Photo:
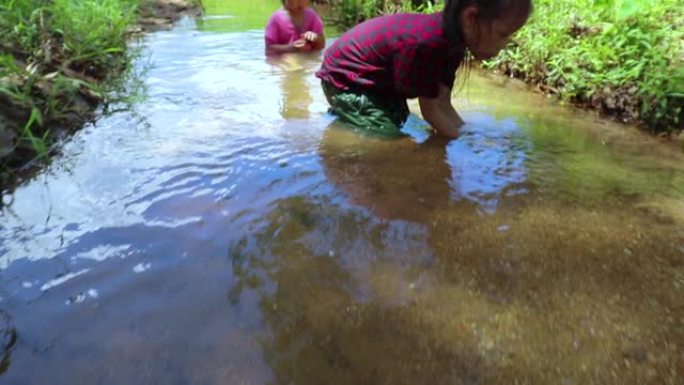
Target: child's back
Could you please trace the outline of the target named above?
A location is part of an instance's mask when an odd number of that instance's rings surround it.
[[[342,90],[363,90],[384,95],[396,94],[404,99],[422,96],[437,96],[438,84],[443,83],[451,87],[454,81],[456,70],[463,56],[463,50],[449,52],[449,44],[443,32],[441,12],[433,14],[394,14],[372,19],[358,25],[339,38],[327,51],[321,68],[315,75]]]

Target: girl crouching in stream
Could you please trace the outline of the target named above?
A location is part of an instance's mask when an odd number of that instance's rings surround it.
[[[365,131],[386,136],[397,136],[410,113],[405,99],[418,97],[422,117],[440,134],[451,139],[458,136],[459,128],[464,122],[451,104],[451,95],[457,69],[463,62],[468,52],[476,59],[491,58],[507,45],[511,36],[525,24],[532,10],[531,0],[448,0],[442,12],[431,14],[397,14],[381,16],[361,23],[344,34],[326,50],[321,68],[315,75],[321,79],[323,89],[332,111],[339,119]]]

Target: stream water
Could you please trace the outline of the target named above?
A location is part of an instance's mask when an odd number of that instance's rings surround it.
[[[1,384],[564,384],[683,384],[684,367],[684,157],[681,150],[641,133],[562,106],[529,91],[516,81],[474,72],[453,101],[468,123],[459,139],[449,142],[426,135],[424,122],[412,115],[405,139],[387,140],[365,137],[334,122],[314,74],[321,55],[266,61],[263,51],[263,23],[280,2],[204,1],[208,13],[200,20],[184,20],[172,30],[150,34],[141,41],[142,54],[136,65],[143,85],[136,99],[78,132],[47,169],[4,195],[0,224],[0,341],[6,348],[0,364]]]

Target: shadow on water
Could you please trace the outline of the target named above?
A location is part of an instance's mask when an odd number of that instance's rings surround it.
[[[321,59],[321,53],[299,54],[298,55],[288,54],[267,57],[266,62],[275,68],[274,69],[280,76],[280,84],[282,95],[279,111],[283,119],[306,119],[310,118],[310,113],[309,109],[313,101],[313,98],[308,86],[305,81],[306,77],[310,76],[310,71]]]
[[[264,59],[261,25],[280,2],[205,2],[210,14],[195,24],[188,20],[173,31],[151,34],[141,42],[152,64],[144,76],[147,97],[83,130],[65,145],[64,153],[37,179],[17,187],[0,213],[0,383],[111,384],[132,383],[205,384],[587,384],[591,383],[676,384],[681,380],[684,332],[684,158],[680,151],[630,130],[555,105],[508,80],[474,73],[467,90],[454,100],[468,122],[459,139],[449,142],[428,135],[420,118],[412,115],[403,138],[390,140],[367,137],[342,126],[330,116],[316,77],[320,55]]]

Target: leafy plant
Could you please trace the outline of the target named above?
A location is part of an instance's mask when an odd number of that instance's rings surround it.
[[[21,149],[21,157],[32,157],[45,158],[50,147],[50,127],[65,121],[70,112],[75,111],[78,99],[90,102],[102,99],[109,89],[118,85],[114,78],[122,73],[128,66],[131,54],[126,52],[126,40],[127,28],[135,19],[140,0],[0,0],[0,47],[3,53],[0,57],[0,121],[3,140],[0,157],[0,174],[7,175],[9,161],[14,149]],[[14,148],[9,147],[8,143],[13,143]],[[78,110],[77,114],[86,112]]]
[[[639,0],[585,0],[569,1],[537,0],[535,13],[530,21],[517,35],[511,45],[492,61],[485,63],[485,67],[502,69],[506,73],[540,85],[546,91],[557,94],[563,99],[594,107],[628,120],[644,122],[653,132],[669,132],[681,128],[684,87],[684,8],[678,5],[676,0],[664,0],[656,4]]]

